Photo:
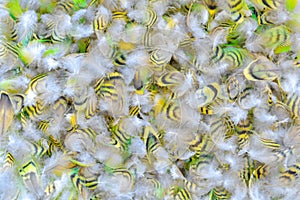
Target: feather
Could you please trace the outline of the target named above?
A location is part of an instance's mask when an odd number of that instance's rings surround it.
[[[8,11],[3,9],[2,11],[1,9],[0,21],[1,27],[0,29],[1,35],[6,36],[6,38],[8,38],[15,39],[16,29],[15,30],[16,23],[10,15],[9,17],[9,13]]]
[[[200,102],[200,105],[198,106],[204,106],[214,101],[220,94],[220,85],[218,83],[214,82],[214,83],[209,84],[200,89],[196,91],[196,94]]]
[[[31,41],[33,42],[29,42],[27,46],[25,48],[21,49],[20,54],[20,58],[23,62],[24,64],[28,66],[32,64],[33,62],[37,63],[41,60],[44,53],[46,49],[45,45],[42,44],[36,41]]]
[[[195,88],[193,88],[195,81],[193,74],[189,72],[186,76],[185,79],[182,84],[178,86],[179,87],[175,89],[175,94],[176,92],[179,97],[180,97],[187,93],[188,92],[192,91]]]
[[[19,190],[17,185],[15,184],[6,184],[9,182],[16,182],[18,181],[16,176],[11,172],[7,172],[5,173],[1,173],[0,178],[0,180],[4,180],[1,182],[0,193],[0,198],[9,198],[13,199],[18,198],[19,194],[20,194],[20,190]]]
[[[18,32],[18,42],[20,42],[24,44],[28,44],[29,40],[31,40],[33,34],[36,28],[38,19],[37,15],[34,10],[30,10],[24,13],[23,13],[18,22],[16,28]]]
[[[86,9],[82,9],[78,11],[73,14],[71,21],[73,24],[71,35],[77,39],[78,40],[82,38],[90,37],[93,33],[93,30],[91,26],[87,22],[83,23],[82,21],[86,20],[87,21],[89,17],[88,11]]]
[[[91,27],[88,25],[81,25],[81,24],[76,26],[71,30],[71,34],[69,34],[78,40],[82,38],[90,37],[93,33],[92,27]]]
[[[65,139],[64,140],[64,144],[66,148],[72,151],[77,152],[75,151],[79,152],[90,151],[94,148],[94,146],[91,139],[89,138],[83,137],[85,136],[77,132],[73,132],[75,133],[69,133],[67,134]]]
[[[28,158],[31,154],[31,150],[28,142],[19,136],[15,134],[10,134],[9,136],[9,140],[7,146],[8,151],[11,152],[12,155],[14,155],[15,159],[23,162],[24,161],[25,163],[24,159],[28,159]],[[19,148],[16,148],[17,147]]]
[[[139,158],[140,156],[142,157],[146,154],[142,154],[140,151],[137,155],[138,156],[133,156],[133,158],[129,160],[126,164],[126,167],[129,169],[134,169],[135,171],[135,175],[137,179],[142,178],[143,180],[144,175],[146,172],[147,168],[146,164],[142,162]]]
[[[104,145],[98,145],[98,148],[96,149],[95,158],[101,162],[111,166],[117,166],[123,162],[122,156],[116,150],[116,148],[110,147],[107,146],[107,145],[109,142],[109,141],[106,137],[105,139],[102,137],[100,137],[96,138],[102,140],[100,141],[106,141],[106,143],[104,143]],[[106,146],[104,146],[105,144]]]
[[[289,12],[297,12],[297,11],[299,8],[299,4],[298,0],[294,1],[288,0],[286,2],[286,7]]]
[[[3,136],[4,136],[11,125],[13,121],[14,115],[14,108],[13,103],[10,96],[5,92],[3,91],[1,91],[0,96],[0,112],[1,116],[0,129],[0,135]]]
[[[231,198],[232,200],[247,199],[247,197],[248,199],[247,192],[246,188],[238,187],[232,194]]]
[[[184,179],[184,177],[176,165],[172,165],[171,169],[170,170],[171,175],[173,179]]]
[[[7,2],[5,3],[7,3],[6,6],[8,10],[14,19],[16,19],[20,17],[23,13],[20,3],[18,0],[11,0]]]
[[[1,144],[0,158],[2,165],[0,199],[183,199],[297,199],[299,182],[295,165],[299,158],[299,99],[300,92],[299,81],[299,1],[283,0],[205,0],[201,1],[137,0],[73,0],[64,1],[42,0],[5,0],[0,3],[0,108],[3,118],[0,124]]]
[[[127,195],[131,196],[132,195],[130,191],[133,185],[133,182],[131,182],[135,180],[130,179],[130,173],[128,170],[122,169],[118,169],[124,171],[122,172],[114,173],[114,171],[112,171],[112,174],[106,174],[99,177],[99,178],[103,184],[100,184],[100,189],[110,193],[114,196],[119,196],[121,199],[122,195],[124,199]],[[102,186],[106,185],[105,186],[105,187]]]
[[[254,199],[261,200],[265,199],[270,198],[266,193],[265,191],[262,191],[261,187],[262,188],[260,183],[257,182],[257,183],[251,185],[251,190],[250,188],[249,194],[250,198]]]
[[[60,43],[64,41],[66,39],[72,28],[71,18],[69,15],[62,13],[55,15],[45,14],[41,16],[41,20],[43,23],[45,27],[43,27],[40,31],[41,35],[42,35],[45,37],[51,37],[53,42],[56,43]]]
[[[47,173],[52,173],[56,175],[57,176],[61,176],[65,174],[65,173],[69,171],[77,165],[70,161],[72,157],[71,153],[67,154],[59,152],[57,152],[48,160],[48,164],[46,165],[45,166],[43,170]]]
[[[63,191],[67,193],[68,195],[68,192],[66,190],[66,185],[67,187],[70,182],[70,179],[66,173],[64,173],[60,178],[54,181],[55,188],[55,192],[54,192],[53,196],[59,196],[59,193],[60,195]]]
[[[22,8],[27,8],[29,10],[38,10],[40,6],[40,1],[36,0],[31,0],[27,1],[20,1],[20,4]]]
[[[42,196],[40,184],[40,175],[39,168],[37,164],[34,160],[31,159],[31,160],[24,164],[19,170],[19,174],[22,178],[26,188],[33,193],[38,198],[40,198]]]
[[[283,81],[281,83],[282,89],[288,93],[293,93],[297,91],[298,86],[300,82],[300,79],[298,75],[297,77],[297,73],[299,72],[292,70],[294,71],[288,72],[285,74],[283,74]]]
[[[46,58],[45,57],[42,61],[42,65],[45,69],[45,71],[49,71],[54,70],[58,68],[59,68],[60,64],[61,63],[53,58],[49,57]]]
[[[201,39],[206,37],[207,36],[204,30],[199,26],[200,24],[196,19],[192,18],[190,20],[190,26],[193,33],[193,36],[194,34],[196,38]]]
[[[267,112],[266,110],[262,109],[255,109],[254,116],[256,119],[257,130],[265,130],[269,128],[270,128],[270,124],[273,124],[277,119],[276,115],[272,115],[272,114]]]

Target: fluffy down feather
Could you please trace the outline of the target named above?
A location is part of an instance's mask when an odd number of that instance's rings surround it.
[[[300,83],[299,78],[300,55],[299,36],[299,2],[290,0],[227,0],[180,1],[158,0],[114,0],[64,1],[8,0],[0,2],[0,87],[2,96],[0,102],[1,119],[0,152],[1,167],[0,184],[0,199],[34,199],[42,193],[33,189],[31,185],[41,181],[40,187],[46,192],[42,199],[179,199],[220,199],[226,197],[220,191],[227,191],[231,199],[298,199],[299,173],[295,165],[300,158],[297,153],[300,149],[299,126]],[[31,160],[38,165],[38,171],[33,165],[23,166]],[[34,179],[36,170],[39,178]],[[14,173],[21,168],[21,173]]]

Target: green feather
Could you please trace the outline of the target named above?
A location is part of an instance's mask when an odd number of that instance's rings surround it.
[[[11,17],[15,20],[21,16],[23,12],[19,2],[18,0],[9,0],[7,4],[6,5],[6,6],[8,9]]]
[[[296,7],[298,3],[298,0],[286,0],[286,8],[289,12],[293,12]]]

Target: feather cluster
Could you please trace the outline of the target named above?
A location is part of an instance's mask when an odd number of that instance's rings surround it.
[[[211,200],[224,199],[298,199],[300,191],[300,42],[300,2],[293,0],[186,0],[72,0],[64,1],[42,0],[8,0],[0,2],[0,172],[0,199],[116,199],[207,199]]]

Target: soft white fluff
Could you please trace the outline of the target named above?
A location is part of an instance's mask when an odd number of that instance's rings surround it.
[[[31,10],[27,11],[28,12],[23,13],[19,20],[19,23],[17,24],[18,36],[18,41],[27,43],[31,38],[33,33],[35,30],[37,25],[38,17],[35,11]]]

